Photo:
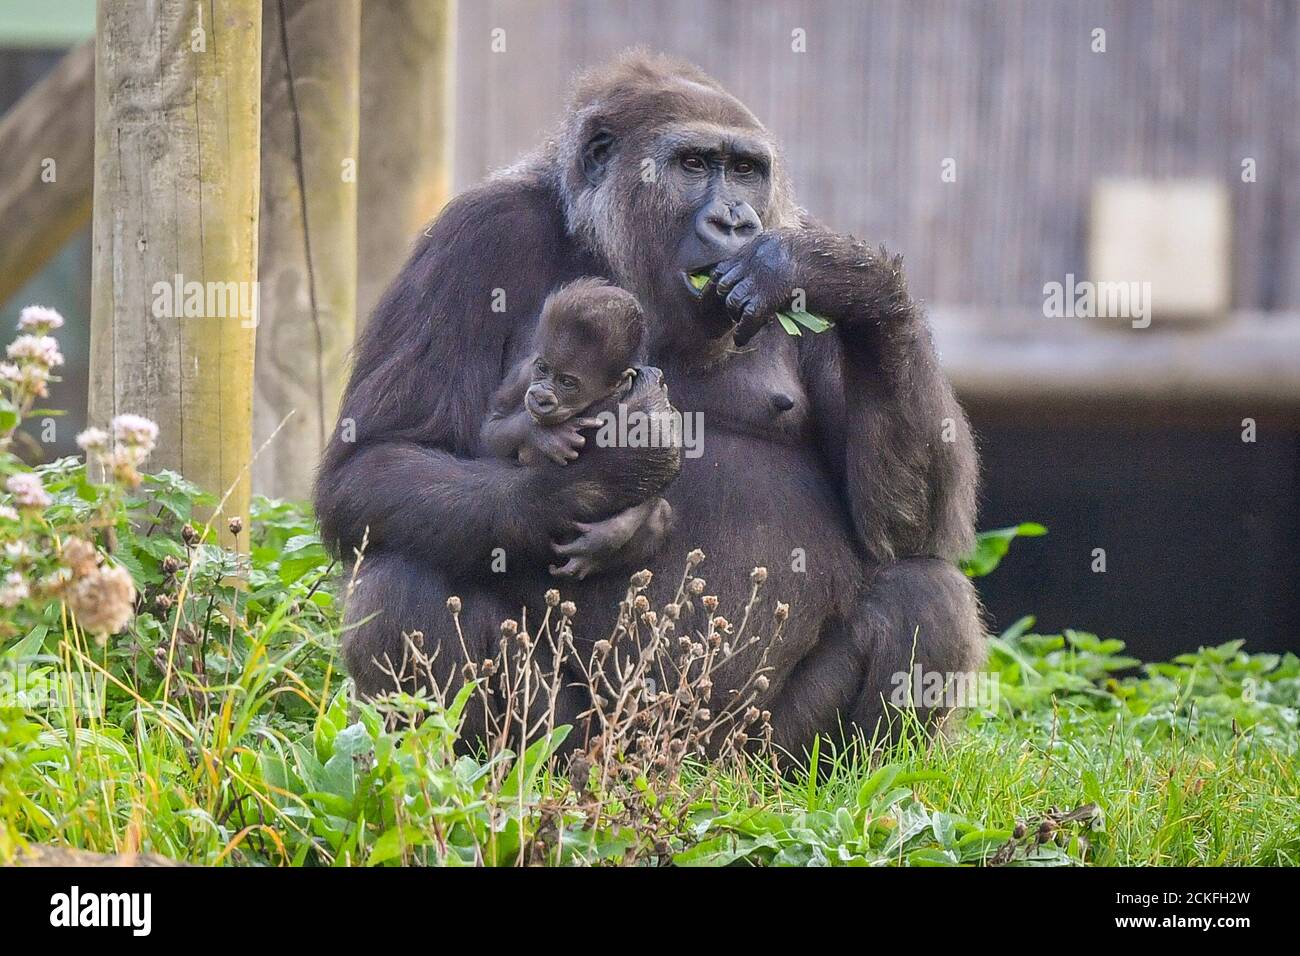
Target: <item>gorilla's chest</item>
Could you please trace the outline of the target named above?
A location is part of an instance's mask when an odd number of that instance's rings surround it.
[[[689,370],[665,366],[664,371],[671,401],[681,412],[699,413],[706,441],[710,430],[737,432],[782,443],[799,443],[808,438],[810,418],[809,398],[800,380],[794,343],[780,330],[769,327],[753,340],[751,348],[728,356],[725,360],[705,370]]]

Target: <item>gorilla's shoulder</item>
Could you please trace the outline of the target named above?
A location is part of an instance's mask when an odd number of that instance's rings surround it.
[[[539,246],[551,250],[567,241],[566,223],[559,197],[552,185],[541,176],[525,174],[495,176],[465,190],[448,203],[424,234],[418,252],[439,251],[450,255],[471,254],[480,260],[495,250],[509,254],[513,261],[520,255],[526,256]]]

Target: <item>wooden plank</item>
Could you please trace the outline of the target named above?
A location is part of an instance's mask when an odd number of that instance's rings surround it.
[[[261,450],[252,471],[258,493],[302,500],[310,498],[315,467],[336,417],[356,326],[360,63],[360,0],[267,0],[263,8],[260,257],[261,318],[257,334],[258,359],[255,376],[254,445]]]
[[[358,326],[365,322],[387,286],[408,258],[413,239],[424,229],[450,197],[454,112],[454,37],[456,4],[451,0],[368,0],[361,9],[361,102],[358,207]]]
[[[160,425],[160,438],[148,467],[173,469],[227,501],[218,528],[228,544],[224,517],[248,514],[255,315],[246,315],[256,280],[261,28],[261,0],[227,0],[214,15],[212,5],[179,0],[101,0],[98,9],[92,286],[90,422],[102,427],[121,412],[145,415]]]
[[[0,221],[6,225],[0,233],[0,304],[37,272],[90,217],[94,158],[94,42],[76,47],[0,120],[0,153],[11,166],[0,180]]]
[[[1202,405],[1223,402],[1254,402],[1261,408],[1287,408],[1300,413],[1300,312],[1280,313],[1238,312],[1222,324],[1191,330],[1160,328],[1137,329],[1096,319],[1043,318],[1042,311],[938,307],[931,310],[931,321],[943,367],[963,399],[985,402],[1013,402],[1023,409],[1037,408],[1037,402],[1090,404],[1164,402]]]

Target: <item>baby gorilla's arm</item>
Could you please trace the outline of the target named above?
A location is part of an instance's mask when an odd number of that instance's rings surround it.
[[[481,429],[481,441],[485,450],[494,456],[514,461],[527,445],[530,433],[538,427],[524,409],[520,408],[512,412],[494,410],[490,412]]]
[[[527,423],[522,436],[522,444],[519,450],[519,461],[527,465],[536,464],[543,456],[560,465],[565,465],[577,458],[587,439],[579,433],[581,429],[600,426],[600,419],[581,417],[574,417],[552,425],[540,425],[524,412]]]

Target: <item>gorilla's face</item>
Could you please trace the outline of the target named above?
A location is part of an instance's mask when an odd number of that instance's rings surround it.
[[[577,155],[570,219],[609,263],[619,284],[636,293],[652,316],[651,328],[654,339],[687,348],[724,338],[735,325],[719,296],[695,287],[689,279],[732,257],[764,229],[785,224],[794,214],[775,145],[766,130],[737,101],[720,91],[685,82],[618,100],[618,110],[598,110],[588,119]]]

